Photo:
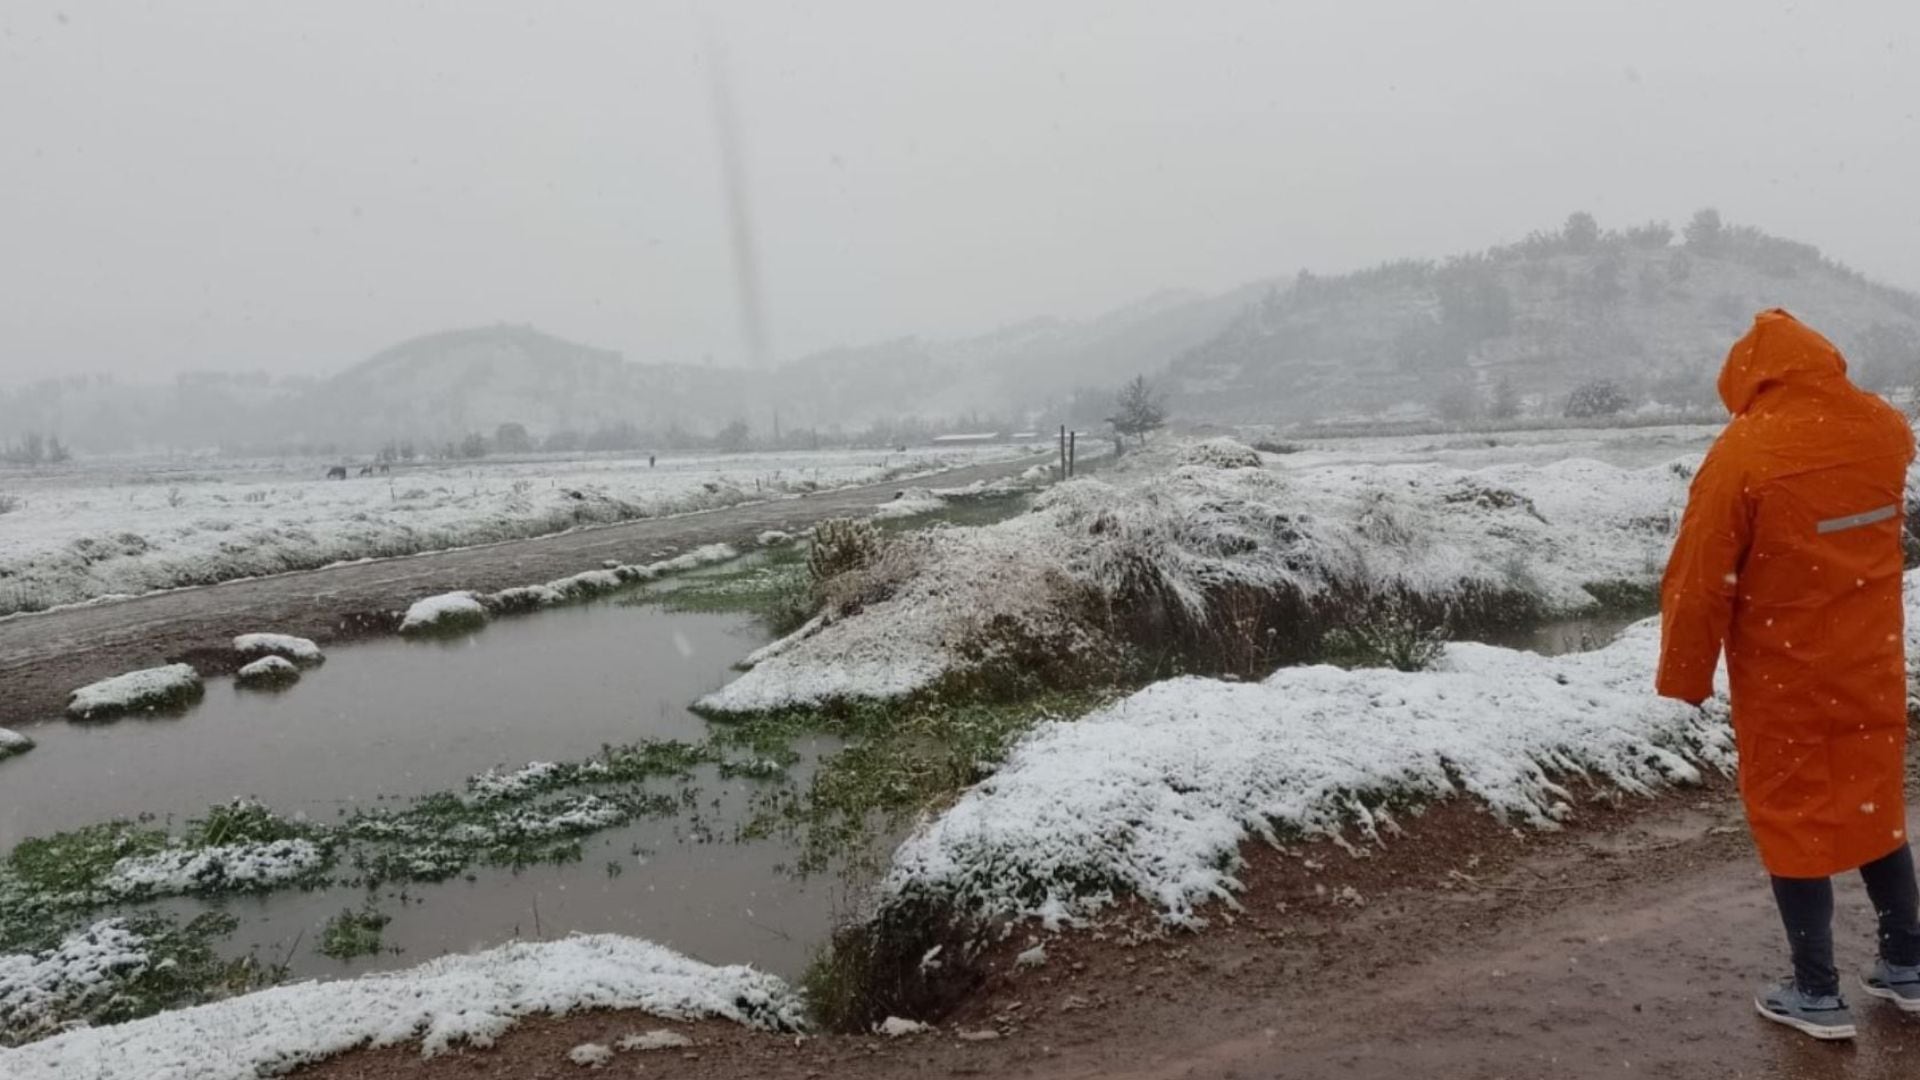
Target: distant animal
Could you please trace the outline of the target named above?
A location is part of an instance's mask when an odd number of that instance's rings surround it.
[[[370,465],[365,465],[359,471],[359,476],[364,477],[372,476],[374,473],[374,466]]]
[[[382,462],[378,466],[378,473],[381,475],[390,475],[391,471],[391,467],[389,463]]]
[[[656,455],[649,455],[649,468],[655,467],[656,461]]]
[[[334,479],[345,480],[348,475],[347,470],[345,466],[333,466],[327,471],[327,479]]]

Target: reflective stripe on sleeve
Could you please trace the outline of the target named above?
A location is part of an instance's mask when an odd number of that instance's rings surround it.
[[[1824,534],[1843,531],[1879,523],[1895,517],[1899,512],[1898,505],[1889,505],[1880,508],[1848,516],[1819,521],[1817,525],[1817,533]]]

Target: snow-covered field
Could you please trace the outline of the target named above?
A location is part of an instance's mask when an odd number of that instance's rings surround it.
[[[652,469],[644,459],[614,458],[402,467],[389,476],[327,480],[325,462],[278,463],[205,461],[187,468],[163,461],[102,462],[32,471],[0,470],[0,493],[12,509],[0,514],[0,615],[113,596],[316,567],[339,561],[408,554],[546,534],[583,526],[688,512],[927,473],[1026,454],[1014,446],[901,453],[847,451],[665,457]]]
[[[634,1009],[665,1019],[689,1021],[713,1016],[776,1031],[800,1027],[801,1004],[782,980],[746,967],[711,967],[640,939],[614,936],[583,936],[545,943],[515,943],[476,954],[441,958],[409,970],[345,981],[290,985],[114,1026],[77,1030],[12,1050],[0,1049],[0,1077],[23,1080],[257,1080],[361,1046],[386,1046],[418,1041],[428,1056],[462,1045],[486,1047],[526,1016],[598,1009]],[[140,937],[111,920],[78,934],[50,957],[0,956],[0,984],[20,999],[0,997],[0,1013],[33,1006],[37,986],[84,987],[89,981],[66,969],[103,971],[147,962]],[[23,967],[32,964],[59,968],[38,974]]]
[[[1301,455],[1260,455],[1224,442],[1169,445],[1130,457],[1098,477],[1071,481],[1040,496],[1034,512],[990,526],[933,531],[902,540],[882,572],[896,578],[884,599],[820,620],[750,658],[751,671],[701,702],[714,713],[741,713],[842,700],[895,698],[931,689],[948,676],[988,670],[1003,652],[1040,649],[1092,658],[1115,653],[1118,645],[1084,612],[1147,594],[1167,599],[1197,623],[1211,617],[1209,597],[1227,586],[1316,597],[1365,597],[1398,590],[1448,605],[1498,593],[1525,597],[1546,614],[1572,614],[1600,606],[1605,587],[1648,588],[1658,579],[1698,456],[1688,455],[1655,466],[1623,467],[1583,458],[1465,469],[1442,463],[1315,463]]]

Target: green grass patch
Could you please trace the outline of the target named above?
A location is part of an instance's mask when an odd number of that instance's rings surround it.
[[[1082,715],[1106,699],[1094,694],[1052,694],[1013,704],[951,704],[939,701],[892,704],[862,703],[824,712],[767,714],[722,727],[715,740],[753,748],[790,743],[804,733],[823,733],[846,741],[847,745],[825,756],[806,783],[784,785],[763,794],[741,833],[746,839],[781,835],[800,849],[798,871],[817,874],[839,864],[852,871],[874,872],[883,853],[875,841],[992,772],[1016,740],[1044,719]]]
[[[325,924],[316,950],[322,955],[343,962],[359,957],[377,955],[384,949],[383,932],[392,919],[373,907],[370,900],[361,910],[343,909]]]

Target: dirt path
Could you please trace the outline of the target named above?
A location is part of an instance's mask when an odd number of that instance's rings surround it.
[[[642,1017],[602,1014],[528,1023],[494,1048],[423,1061],[411,1049],[352,1054],[301,1074],[303,1080],[578,1077],[586,1074],[565,1060],[571,1046],[665,1026],[682,1028],[701,1042],[692,1053],[623,1054],[598,1076],[621,1077],[1036,1077],[1044,1080],[1238,1078],[1506,1078],[1725,1077],[1812,1078],[1912,1076],[1920,1066],[1920,1022],[1854,993],[1862,1033],[1857,1045],[1819,1045],[1754,1017],[1750,990],[1784,969],[1783,940],[1731,794],[1723,783],[1708,791],[1585,811],[1586,827],[1556,837],[1514,834],[1461,807],[1430,814],[1379,856],[1358,860],[1326,844],[1291,858],[1264,856],[1251,868],[1246,912],[1231,925],[1200,934],[1128,945],[1115,930],[1055,938],[1043,970],[996,975],[979,1000],[933,1035],[892,1041],[854,1036],[795,1041],[720,1025],[667,1025]],[[1842,883],[1837,935],[1848,971],[1870,956],[1872,920],[1857,880]],[[997,1038],[967,1042],[958,1033],[988,1031]]]
[[[325,643],[391,629],[391,615],[420,597],[459,588],[489,590],[541,582],[599,566],[605,560],[647,562],[709,543],[750,541],[764,530],[800,530],[828,517],[867,513],[907,485],[957,486],[1019,474],[1035,462],[1027,457],[1015,462],[970,467],[926,477],[699,513],[579,530],[559,535],[159,593],[127,600],[0,620],[0,726],[17,726],[59,717],[70,690],[100,678],[224,647],[234,634],[261,630],[297,634]]]

